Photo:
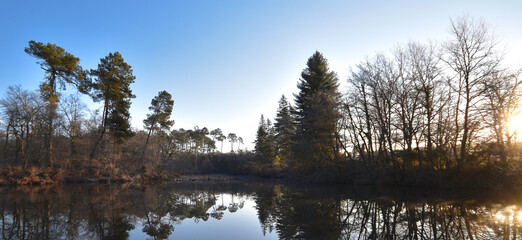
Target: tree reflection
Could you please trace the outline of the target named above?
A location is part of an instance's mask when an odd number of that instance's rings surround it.
[[[173,235],[177,225],[184,224],[184,220],[197,223],[211,219],[220,220],[246,206],[249,201],[254,201],[262,234],[276,233],[280,239],[515,239],[521,236],[521,219],[522,209],[515,205],[506,205],[459,200],[447,201],[402,201],[391,198],[359,198],[338,192],[326,193],[308,188],[295,189],[280,185],[257,184],[238,187],[207,187],[192,185],[170,189],[164,189],[155,187],[141,188],[127,188],[119,186],[98,186],[46,189],[0,190],[0,239],[130,239],[132,229],[145,233],[150,239],[167,239]]]
[[[129,231],[134,229],[138,225],[142,226],[142,231],[153,239],[168,239],[175,230],[174,225],[186,219],[193,219],[195,223],[201,220],[206,221],[210,218],[222,219],[227,208],[223,202],[223,193],[220,197],[214,192],[193,190],[182,192],[169,192],[159,188],[129,189],[118,186],[93,186],[81,188],[73,188],[58,192],[35,188],[25,193],[16,190],[8,193],[3,193],[0,188],[0,220],[1,232],[0,239],[100,239],[104,240],[121,239],[126,239],[130,237]],[[241,202],[232,204],[238,209],[243,207]],[[236,199],[241,199],[241,195],[233,194]],[[221,204],[217,204],[217,198],[221,198]]]
[[[256,208],[263,232],[276,230],[281,239],[496,239],[500,238],[509,239],[515,239],[520,236],[521,225],[518,207],[507,208],[500,206],[487,206],[475,203],[457,202],[436,202],[432,203],[412,202],[401,202],[390,200],[362,200],[344,199],[336,196],[328,197],[282,188],[276,186],[272,190],[255,193]]]

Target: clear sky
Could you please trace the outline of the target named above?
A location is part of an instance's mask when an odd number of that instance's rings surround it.
[[[260,114],[274,118],[278,100],[284,93],[290,100],[297,91],[296,84],[309,56],[316,50],[321,51],[329,61],[331,69],[337,72],[343,84],[346,80],[350,68],[367,57],[379,52],[385,52],[398,44],[410,41],[442,41],[448,38],[450,19],[464,14],[485,19],[502,39],[506,52],[506,63],[512,67],[522,67],[522,1],[343,1],[268,0],[258,1],[198,1],[194,0],[176,1],[25,1],[0,0],[0,92],[4,94],[8,86],[19,84],[25,89],[36,90],[44,76],[35,59],[23,52],[30,40],[54,43],[80,58],[83,68],[96,68],[98,61],[110,52],[119,51],[134,70],[136,81],[131,87],[135,95],[131,109],[133,127],[141,128],[151,100],[161,89],[172,93],[175,102],[173,117],[176,122],[174,128],[192,128],[196,125],[213,129],[219,127],[226,133],[233,132],[244,138],[248,148],[252,149]],[[85,102],[92,108],[99,107],[85,97]]]

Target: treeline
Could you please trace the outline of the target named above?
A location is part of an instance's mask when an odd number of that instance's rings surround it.
[[[516,139],[519,130],[513,120],[520,112],[520,71],[513,72],[503,67],[499,41],[482,20],[464,17],[451,21],[451,38],[439,44],[431,42],[427,44],[414,42],[398,46],[389,53],[383,53],[366,59],[353,68],[347,80],[348,88],[344,94],[340,93],[338,76],[330,70],[326,59],[319,51],[310,57],[298,83],[299,93],[295,94],[295,103],[291,105],[285,97],[281,98],[274,123],[262,116],[257,133],[256,148],[258,163],[277,168],[317,173],[322,177],[341,178],[345,181],[358,181],[359,177],[370,181],[407,181],[415,183],[430,182],[439,185],[446,185],[467,182],[466,178],[489,180],[491,176],[503,178],[519,170],[520,148],[517,148]],[[445,178],[454,175],[455,181]]]
[[[101,59],[96,69],[84,70],[79,63],[79,59],[55,44],[30,41],[25,52],[37,59],[45,74],[44,80],[37,91],[24,90],[21,86],[10,86],[0,101],[1,125],[4,130],[1,135],[3,145],[1,154],[3,170],[0,174],[3,180],[28,182],[27,175],[33,179],[43,178],[112,177],[127,179],[138,173],[167,177],[164,169],[167,165],[174,169],[175,160],[192,162],[181,166],[193,171],[198,171],[198,160],[203,161],[198,154],[216,153],[216,143],[221,142],[220,148],[222,153],[224,140],[228,140],[231,145],[231,152],[241,152],[242,138],[233,133],[225,135],[220,128],[210,131],[205,128],[171,130],[174,122],[171,118],[174,102],[171,94],[166,91],[161,91],[153,98],[142,130],[131,129],[129,107],[134,96],[130,87],[136,78],[131,67],[118,52],[112,53]],[[81,101],[82,94],[91,97],[94,102],[102,103],[101,109],[91,110]],[[77,92],[66,96],[60,91],[73,86]],[[169,173],[181,170],[169,169]]]
[[[96,69],[85,70],[79,64],[79,59],[58,46],[31,41],[24,51],[37,59],[46,76],[38,91],[23,90],[20,86],[11,86],[0,101],[3,145],[1,152],[2,164],[13,167],[2,172],[3,179],[24,175],[61,178],[66,174],[70,178],[86,176],[102,177],[107,176],[128,179],[138,175],[148,178],[167,178],[174,173],[240,173],[276,177],[287,175],[311,181],[405,184],[447,186],[498,186],[500,182],[514,184],[520,174],[520,152],[516,140],[519,129],[514,120],[520,112],[520,71],[512,71],[504,67],[498,41],[482,20],[462,17],[451,22],[451,38],[441,43],[410,43],[398,46],[390,52],[367,58],[352,69],[347,81],[347,89],[340,90],[338,75],[329,69],[327,59],[318,50],[309,58],[297,86],[299,90],[291,103],[284,95],[280,100],[275,120],[261,116],[255,142],[255,153],[241,150],[243,139],[232,132],[226,136],[221,129],[200,128],[171,130],[174,123],[170,118],[174,103],[170,93],[161,90],[153,99],[142,130],[131,130],[129,109],[133,95],[130,85],[136,80],[131,67],[117,51],[101,59]],[[99,110],[90,110],[79,100],[82,93],[103,105]],[[59,91],[73,86],[78,93],[66,96]],[[231,153],[223,154],[223,145],[226,140],[231,144]]]

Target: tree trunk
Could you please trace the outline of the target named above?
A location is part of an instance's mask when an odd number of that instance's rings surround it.
[[[48,121],[49,123],[46,141],[46,148],[47,146],[44,162],[44,169],[48,167],[52,168],[54,163],[52,157],[53,150],[52,139],[54,130],[53,125],[55,115],[56,107],[56,81],[56,72],[54,71],[53,70],[49,79],[50,80],[50,84],[49,84],[51,89],[49,102],[49,106]]]
[[[154,124],[152,124],[150,129],[149,129],[145,145],[144,145],[141,156],[139,162],[140,167],[142,165],[144,156],[146,151],[150,136],[152,132],[153,127],[155,124],[155,122],[152,123]]]
[[[467,152],[468,148],[467,143],[468,143],[469,125],[469,111],[471,98],[470,100],[470,93],[469,78],[467,75],[465,79],[466,83],[466,102],[464,112],[464,117],[463,134],[461,142],[460,158],[460,161],[458,161],[458,166],[460,169],[467,159]]]
[[[6,138],[4,146],[4,162],[7,166],[7,148],[9,140],[9,129],[11,126],[11,121],[9,121],[7,126],[6,129]]]
[[[96,150],[98,146],[101,142],[102,141],[106,131],[106,124],[108,112],[108,100],[106,99],[105,101],[103,114],[102,117],[102,127],[99,138],[97,139],[90,155],[90,164],[92,167],[92,161],[94,158]]]

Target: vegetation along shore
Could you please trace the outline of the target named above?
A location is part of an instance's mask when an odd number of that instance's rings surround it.
[[[440,42],[410,42],[367,58],[351,68],[346,89],[340,89],[340,81],[336,73],[329,68],[327,57],[317,50],[308,59],[297,84],[298,92],[292,96],[281,96],[275,120],[260,116],[254,151],[244,150],[244,140],[234,133],[224,133],[220,128],[212,129],[197,126],[192,129],[174,129],[173,111],[175,97],[166,90],[158,89],[158,94],[152,100],[142,129],[131,129],[129,109],[133,98],[132,83],[140,80],[134,76],[132,67],[118,51],[101,58],[96,69],[83,69],[79,58],[54,44],[30,41],[24,51],[36,59],[42,70],[43,79],[38,90],[26,90],[21,85],[10,86],[0,100],[1,125],[0,172],[0,185],[20,185],[97,182],[138,182],[167,181],[194,174],[248,175],[302,182],[351,184],[358,185],[415,186],[443,188],[513,189],[520,185],[522,178],[522,148],[516,138],[522,130],[520,71],[504,68],[499,41],[484,21],[469,17],[459,17],[450,21],[451,37]],[[83,95],[102,105],[99,109],[89,109],[81,100]],[[231,152],[223,152],[223,144],[230,144]],[[74,89],[76,93],[66,95],[65,88]]]

